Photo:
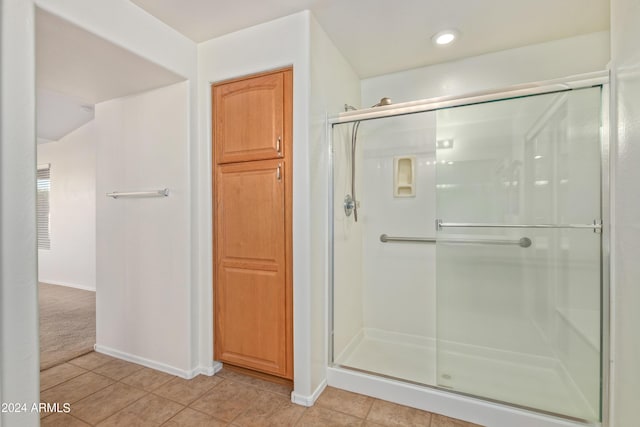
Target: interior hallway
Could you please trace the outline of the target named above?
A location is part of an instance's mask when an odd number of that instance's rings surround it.
[[[238,427],[265,426],[367,426],[480,427],[476,425],[334,388],[326,388],[314,407],[306,408],[290,402],[290,389],[285,386],[272,383],[225,370],[212,377],[200,375],[190,381],[98,353],[92,352],[66,363],[41,372],[41,401],[49,403],[71,403],[71,413],[41,414],[43,427],[124,426],[128,427],[165,426],[177,427],[184,426],[234,426]]]

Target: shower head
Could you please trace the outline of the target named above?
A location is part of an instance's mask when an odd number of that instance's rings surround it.
[[[392,103],[391,99],[387,97],[383,97],[380,101],[371,107],[372,108],[383,106],[386,106],[392,104]]]

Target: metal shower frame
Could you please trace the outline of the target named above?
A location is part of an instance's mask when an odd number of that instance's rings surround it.
[[[333,298],[334,294],[334,175],[334,152],[333,129],[334,125],[433,111],[441,109],[544,94],[556,93],[597,86],[602,87],[601,106],[601,187],[601,275],[601,377],[601,427],[608,427],[610,415],[610,370],[611,304],[610,295],[611,199],[610,183],[611,165],[610,90],[610,74],[607,70],[562,78],[512,86],[501,89],[470,93],[462,96],[446,96],[339,113],[327,118],[326,135],[329,153],[328,227],[329,232],[328,249],[328,271],[329,275],[327,299],[328,321],[327,325],[328,355],[329,366],[334,366],[333,330],[334,326]],[[505,405],[574,421],[575,419],[503,402],[499,402]],[[460,394],[456,392],[435,386],[422,385],[445,393]],[[492,401],[481,396],[473,396],[477,398]]]

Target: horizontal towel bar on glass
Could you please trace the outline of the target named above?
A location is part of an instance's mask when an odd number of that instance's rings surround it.
[[[436,222],[436,229],[439,230],[443,228],[525,228],[548,229],[593,229],[594,232],[599,232],[602,228],[602,224],[600,220],[595,220],[590,224],[502,224],[480,223],[446,223],[438,219]]]
[[[519,239],[508,240],[490,239],[461,239],[451,238],[443,239],[415,237],[403,237],[389,236],[383,233],[380,237],[380,241],[384,243],[391,242],[423,243],[435,243],[439,242],[443,243],[464,244],[477,244],[500,245],[517,245],[524,248],[527,248],[531,246],[532,242],[528,237],[523,237]]]
[[[160,190],[147,191],[127,192],[116,192],[106,193],[106,197],[111,197],[115,199],[124,197],[125,198],[133,198],[156,197],[168,197],[169,193],[168,187]]]

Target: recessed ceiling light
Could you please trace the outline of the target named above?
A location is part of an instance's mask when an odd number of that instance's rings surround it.
[[[432,37],[432,41],[435,45],[440,46],[451,44],[458,36],[458,31],[454,30],[444,30],[437,33]]]

